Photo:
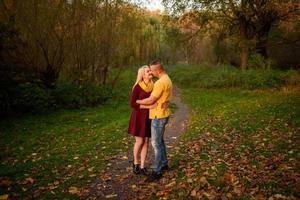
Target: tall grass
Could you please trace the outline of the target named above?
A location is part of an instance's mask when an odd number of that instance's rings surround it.
[[[296,86],[296,87],[300,85],[300,72],[295,70],[284,71],[276,70],[257,70],[253,69],[245,71],[241,71],[233,66],[227,65],[214,66],[208,65],[178,65],[169,68],[170,73],[174,82],[183,86],[189,87],[206,88],[238,88],[249,89],[278,88],[286,86]]]

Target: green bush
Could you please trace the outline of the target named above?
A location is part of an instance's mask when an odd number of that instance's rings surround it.
[[[218,66],[211,66],[205,65],[203,66],[179,65],[169,69],[171,75],[174,82],[178,83],[184,86],[192,87],[205,88],[233,88],[237,87],[247,89],[273,88],[277,88],[290,85],[295,86],[300,84],[300,75],[298,71],[263,70],[258,70],[252,69],[245,71],[241,71],[235,67],[226,65]]]
[[[25,83],[17,86],[10,95],[11,95],[10,102],[12,110],[24,112],[28,112],[29,111],[34,112],[38,112],[46,110],[48,108],[48,104],[50,99],[50,97],[49,93],[47,89],[39,86],[39,85],[32,83]]]
[[[272,63],[270,59],[266,59],[261,55],[257,53],[251,53],[248,60],[248,68],[251,69],[264,69],[262,70],[270,69]]]
[[[0,110],[1,108],[0,116],[5,115],[10,112],[30,112],[39,113],[44,112],[47,110],[59,109],[63,108],[70,109],[94,106],[105,103],[108,99],[112,98],[114,94],[111,88],[104,86],[99,86],[95,84],[88,82],[80,85],[73,83],[70,81],[65,81],[58,84],[54,89],[50,89],[43,86],[38,82],[33,83],[11,84],[4,87],[0,87]]]
[[[90,106],[94,106],[96,105],[105,103],[107,100],[113,96],[113,91],[110,87],[106,86],[98,86],[94,84],[87,82],[89,83],[85,83],[81,88],[84,99],[85,105]]]
[[[79,108],[81,104],[82,105],[84,104],[83,97],[82,93],[79,86],[75,84],[74,84],[70,81],[65,81],[65,82],[58,84],[57,85],[51,92],[52,99],[51,106],[51,107],[58,108]]]
[[[112,93],[110,89],[108,87],[104,86],[98,86],[92,83],[88,82],[85,83],[80,85],[72,83],[73,82],[67,81],[57,85],[57,86],[52,92],[53,101],[52,105],[53,107],[66,108],[78,108],[84,106],[93,106],[105,103],[108,99],[112,97]]]

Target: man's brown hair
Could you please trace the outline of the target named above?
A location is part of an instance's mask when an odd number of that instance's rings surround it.
[[[160,70],[164,70],[163,66],[160,60],[158,59],[156,59],[152,61],[150,65],[157,65],[158,66]]]

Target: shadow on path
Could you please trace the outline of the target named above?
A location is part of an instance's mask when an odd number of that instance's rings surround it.
[[[89,186],[81,198],[82,199],[135,199],[140,198],[138,193],[134,189],[137,185],[141,184],[145,184],[145,177],[141,175],[134,175],[132,172],[132,148],[127,152],[121,153],[113,158],[109,163],[106,168],[100,176],[96,179],[94,183]],[[188,117],[188,107],[182,103],[181,98],[181,93],[179,88],[174,87],[173,92],[173,98],[172,102],[176,104],[176,108],[175,112],[171,116],[165,132],[165,141],[168,151],[169,152],[177,139],[185,130],[186,128]],[[148,165],[153,163],[154,157],[152,147],[150,142],[149,144],[149,152],[147,162]]]

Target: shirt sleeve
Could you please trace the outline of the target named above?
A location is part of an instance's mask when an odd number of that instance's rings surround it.
[[[140,107],[140,105],[136,103],[136,100],[138,100],[138,96],[139,90],[137,86],[137,84],[132,91],[130,98],[130,104],[133,109],[139,109]]]
[[[163,84],[159,81],[157,81],[154,85],[153,91],[152,91],[151,95],[157,98],[159,98],[162,94],[164,89]]]

